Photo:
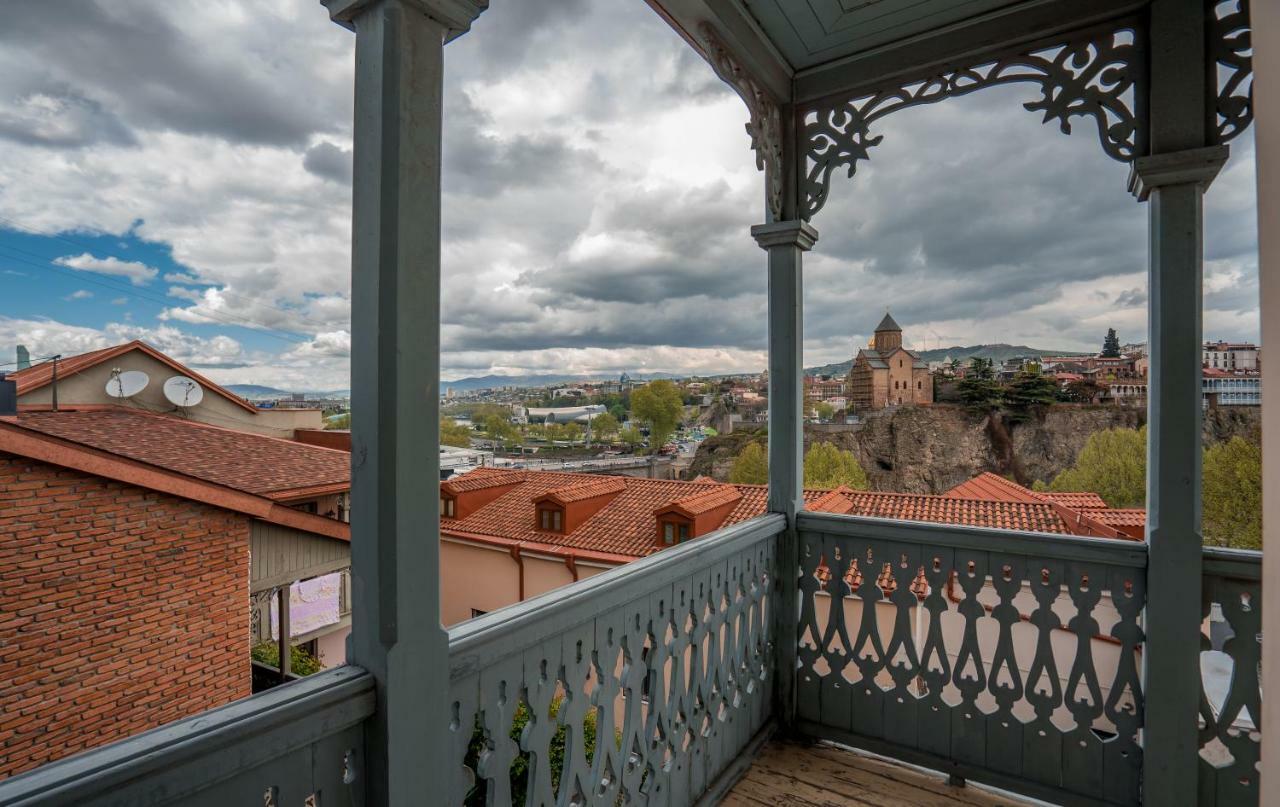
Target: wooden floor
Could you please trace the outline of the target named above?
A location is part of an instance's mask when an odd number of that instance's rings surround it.
[[[793,807],[839,807],[845,805],[872,805],[876,807],[940,807],[944,805],[966,805],[970,807],[1024,807],[1035,802],[1022,801],[972,785],[957,787],[948,785],[945,777],[827,744],[803,745],[774,740],[765,747],[743,779],[739,781],[722,803],[728,807],[759,807],[763,805]]]

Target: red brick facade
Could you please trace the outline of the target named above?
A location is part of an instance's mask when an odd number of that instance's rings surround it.
[[[248,590],[250,520],[246,515],[0,452],[0,692],[0,778],[250,695]]]

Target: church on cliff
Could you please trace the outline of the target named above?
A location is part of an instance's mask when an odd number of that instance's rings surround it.
[[[888,312],[877,327],[870,345],[858,351],[849,374],[849,403],[852,410],[880,409],[890,406],[931,404],[933,400],[932,378],[926,363],[916,354],[902,346],[902,330]]]

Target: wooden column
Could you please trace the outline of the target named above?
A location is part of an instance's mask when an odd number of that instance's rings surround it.
[[[482,8],[475,0],[326,0],[332,19],[356,30],[352,301],[352,532],[353,628],[347,659],[371,672],[376,681],[376,715],[365,725],[366,759],[357,764],[368,804],[409,804],[431,802],[447,752],[448,640],[439,615],[438,396],[440,294],[440,208],[443,44],[447,37],[466,29]]]
[[[1226,159],[1227,147],[1208,147],[1209,71],[1205,66],[1205,4],[1200,0],[1153,0],[1150,11],[1149,156],[1135,160],[1129,189],[1149,206],[1149,348],[1147,539],[1149,545],[1148,600],[1145,615],[1144,685],[1146,697],[1144,741],[1144,801],[1149,804],[1183,804],[1197,792],[1200,623],[1202,576],[1201,502],[1201,420],[1203,193]]]
[[[798,542],[796,532],[796,515],[803,507],[803,378],[802,255],[816,243],[819,233],[805,221],[796,220],[757,225],[751,231],[758,244],[768,252],[769,442],[769,511],[787,515],[788,527],[778,542],[777,565],[779,572],[778,606],[775,610],[777,681],[774,714],[785,728],[793,722],[795,710],[795,680],[798,613]]]
[[[1256,150],[1261,339],[1263,346],[1271,340],[1280,340],[1280,235],[1275,224],[1280,221],[1280,79],[1280,3],[1255,0],[1250,7],[1254,61],[1254,129]],[[1275,643],[1280,641],[1280,531],[1280,374],[1274,372],[1262,375],[1263,512],[1264,545],[1272,548],[1271,555],[1263,554],[1263,632],[1273,644],[1267,659],[1276,659]],[[1280,807],[1280,719],[1280,697],[1273,696],[1262,700],[1262,807]],[[1274,693],[1280,692],[1280,663],[1264,663],[1262,689]]]
[[[280,683],[286,683],[291,673],[291,636],[290,601],[291,585],[286,585],[277,590],[278,629],[278,650]]]

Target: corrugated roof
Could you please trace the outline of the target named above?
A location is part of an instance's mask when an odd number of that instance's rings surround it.
[[[287,499],[296,496],[299,490],[324,486],[330,491],[350,489],[350,453],[201,423],[171,416],[118,407],[77,410],[23,412],[9,422],[21,428],[51,436],[147,464],[159,468],[272,499]]]

